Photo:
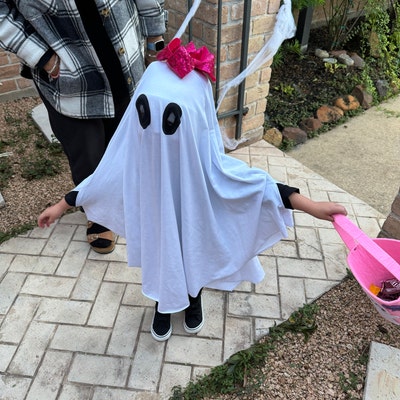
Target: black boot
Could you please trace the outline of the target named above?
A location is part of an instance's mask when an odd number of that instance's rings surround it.
[[[158,304],[156,301],[155,309],[151,329],[151,333],[154,339],[158,341],[165,341],[169,339],[172,333],[171,314],[165,314],[158,312]]]
[[[199,332],[202,328],[204,324],[203,309],[201,295],[202,289],[199,293],[196,298],[189,295],[189,299],[190,303],[189,308],[185,309],[185,313],[184,328],[187,333],[193,334]]]

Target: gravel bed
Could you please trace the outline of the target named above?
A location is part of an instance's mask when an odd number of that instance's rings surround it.
[[[4,152],[11,152],[9,159],[13,166],[14,174],[6,187],[0,187],[0,192],[5,202],[5,207],[0,209],[0,232],[7,232],[22,225],[35,223],[36,220],[41,211],[49,205],[53,204],[74,187],[70,176],[70,172],[67,160],[65,156],[61,156],[61,173],[54,176],[40,179],[28,180],[21,177],[21,155],[19,151],[11,145],[6,147]],[[1,103],[0,112],[0,141],[4,141],[10,142],[11,121],[16,120],[21,120],[21,126],[24,127],[24,124],[32,124],[31,113],[32,109],[40,103],[40,99],[36,97],[30,97],[7,102]],[[35,138],[29,137],[24,146],[27,151],[35,151]],[[38,135],[41,134],[38,129]]]

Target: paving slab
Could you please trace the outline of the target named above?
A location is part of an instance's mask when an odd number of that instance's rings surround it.
[[[363,400],[396,400],[400,399],[400,350],[391,346],[373,341],[370,348],[370,354]]]
[[[42,132],[49,142],[58,142],[58,141],[55,137],[50,125],[49,119],[48,118],[48,114],[44,104],[42,103],[33,108],[32,113],[32,117],[34,121],[37,126]]]

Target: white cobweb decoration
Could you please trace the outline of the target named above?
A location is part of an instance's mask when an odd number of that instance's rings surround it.
[[[217,102],[216,112],[218,110],[225,96],[230,89],[239,85],[245,78],[253,73],[264,64],[272,59],[285,39],[288,39],[294,36],[296,31],[296,27],[291,8],[291,0],[284,0],[276,16],[276,21],[272,35],[252,61],[241,73],[223,86]],[[201,0],[195,0],[189,12],[175,36],[176,37],[180,38],[187,26],[199,7]],[[246,141],[245,137],[239,140],[227,137],[225,133],[222,133],[224,145],[227,149],[232,150],[236,149],[238,145]]]
[[[185,31],[190,21],[196,12],[201,2],[201,0],[195,0],[192,5],[181,26],[175,35],[174,38],[180,38]]]

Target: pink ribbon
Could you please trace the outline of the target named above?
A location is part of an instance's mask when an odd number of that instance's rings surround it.
[[[158,53],[157,58],[160,61],[166,61],[169,66],[181,79],[194,69],[206,74],[214,83],[216,80],[213,72],[214,70],[214,55],[204,46],[198,49],[196,49],[195,45],[191,42],[185,46],[181,45],[181,41],[179,38],[175,38],[162,50]]]

